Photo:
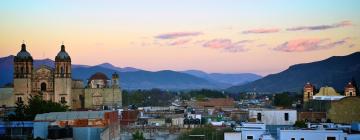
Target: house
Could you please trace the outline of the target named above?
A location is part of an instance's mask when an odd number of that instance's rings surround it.
[[[297,119],[297,112],[296,110],[286,109],[267,109],[261,108],[259,109],[249,109],[249,119],[251,120],[255,120],[255,122],[258,122],[263,123],[267,125],[294,125]]]
[[[118,111],[72,111],[70,112],[56,112],[40,114],[37,114],[34,121],[34,131],[33,138],[52,139],[65,139],[69,138],[78,139],[85,139],[100,140],[102,136],[108,139],[117,139],[120,134],[118,119]]]
[[[237,132],[225,132],[224,135],[224,140],[260,140],[258,139],[265,140],[274,140],[274,138],[268,133],[266,129],[266,125],[263,123],[253,123],[249,122],[251,123],[241,123],[241,126],[238,126],[233,129]]]

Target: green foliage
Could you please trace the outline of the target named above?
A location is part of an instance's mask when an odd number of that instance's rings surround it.
[[[305,121],[298,120],[298,122],[297,120],[293,126],[299,128],[306,128],[307,126],[305,122]]]
[[[16,104],[17,106],[16,107],[15,114],[13,114],[9,116],[9,120],[19,121],[23,121],[34,120],[34,119],[37,113],[38,114],[53,112],[63,112],[68,110],[68,106],[58,103],[50,101],[46,101],[41,98],[41,96],[33,96],[29,99],[28,104],[29,105],[24,105],[24,103],[22,102],[17,102]]]
[[[141,132],[137,130],[136,132],[132,134],[132,136],[133,140],[144,140],[145,139],[142,132]]]
[[[290,96],[289,93],[285,92],[284,93],[276,94],[275,93],[274,101],[274,105],[277,106],[288,108],[291,107],[292,103],[298,100],[297,99],[295,96]]]
[[[180,98],[183,100],[190,100],[191,98],[195,98],[197,100],[205,100],[207,98],[225,98],[226,96],[225,94],[220,91],[214,90],[204,89],[200,89],[202,90],[193,90],[186,93],[184,93],[180,94]]]
[[[128,91],[124,91],[123,94],[123,105],[126,106],[130,105],[143,106],[167,106],[171,104],[171,102],[175,97],[175,93],[171,92],[164,91],[159,89],[153,89],[151,90],[144,90]]]
[[[224,138],[224,132],[232,132],[232,130],[231,128],[227,128],[218,130],[214,127],[210,125],[205,125],[204,127],[196,128],[192,129],[191,131],[182,133],[178,138],[178,140],[191,140],[206,139],[210,139],[223,140]],[[202,135],[204,136],[199,136]],[[196,135],[198,136],[195,136]]]

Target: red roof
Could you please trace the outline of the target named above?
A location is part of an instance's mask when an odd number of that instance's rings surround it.
[[[234,100],[231,98],[211,98],[213,99],[209,99],[205,101],[197,101],[197,105],[199,106],[208,107],[206,106],[222,107],[233,107],[234,105]]]

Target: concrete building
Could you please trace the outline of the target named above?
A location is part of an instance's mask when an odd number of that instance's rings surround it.
[[[267,125],[293,125],[297,119],[297,112],[296,110],[286,109],[280,109],[282,110],[276,109],[249,109],[249,119],[251,120],[255,120],[255,122],[263,123]]]
[[[279,140],[345,140],[346,134],[342,130],[332,129],[319,130],[313,129],[298,129],[284,128],[280,130],[278,136],[279,136]]]
[[[45,100],[53,101],[67,105],[72,109],[86,108],[89,109],[95,109],[118,108],[122,106],[122,101],[121,90],[118,81],[119,77],[115,72],[112,76],[111,81],[104,74],[98,73],[94,74],[89,80],[88,86],[84,87],[82,80],[73,80],[72,75],[71,60],[70,56],[66,51],[64,45],[61,45],[61,49],[55,58],[55,68],[46,65],[42,65],[38,68],[34,68],[33,63],[33,59],[30,53],[26,49],[26,45],[22,43],[20,52],[14,57],[14,85],[12,95],[0,98],[0,105],[10,106],[15,106],[15,102],[22,102],[27,103],[30,96],[39,95]],[[9,89],[5,90],[9,92]]]
[[[34,131],[33,138],[52,139],[70,139],[68,138],[77,139],[99,140],[101,139],[119,139],[120,131],[118,120],[118,111],[74,111],[72,112],[57,112],[40,114],[36,115],[34,122]]]
[[[224,135],[224,139],[227,140],[260,140],[258,139],[265,140],[274,140],[274,138],[268,133],[266,129],[266,125],[263,123],[241,123],[241,126],[235,127],[235,129],[233,129],[237,132],[225,132]]]

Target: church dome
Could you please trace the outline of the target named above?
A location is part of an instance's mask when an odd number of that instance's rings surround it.
[[[110,79],[104,74],[105,73],[98,72],[94,74],[89,78],[89,81],[94,80],[105,80],[105,81]]]
[[[65,50],[65,46],[63,45],[61,45],[61,50],[60,51],[55,58],[55,61],[61,61],[65,60],[66,61],[70,61],[71,59],[67,52]]]
[[[15,61],[27,60],[31,60],[31,61],[33,60],[31,55],[28,51],[27,53],[26,46],[27,45],[23,44],[21,46],[21,51],[17,53],[16,58],[15,56]]]
[[[92,81],[102,81],[104,85],[107,85],[109,79],[104,73],[98,72],[94,74],[88,79],[88,84],[92,83]]]
[[[329,87],[328,86],[324,87],[321,87],[319,93],[318,93],[314,96],[342,96],[338,93],[337,93],[333,87]]]

